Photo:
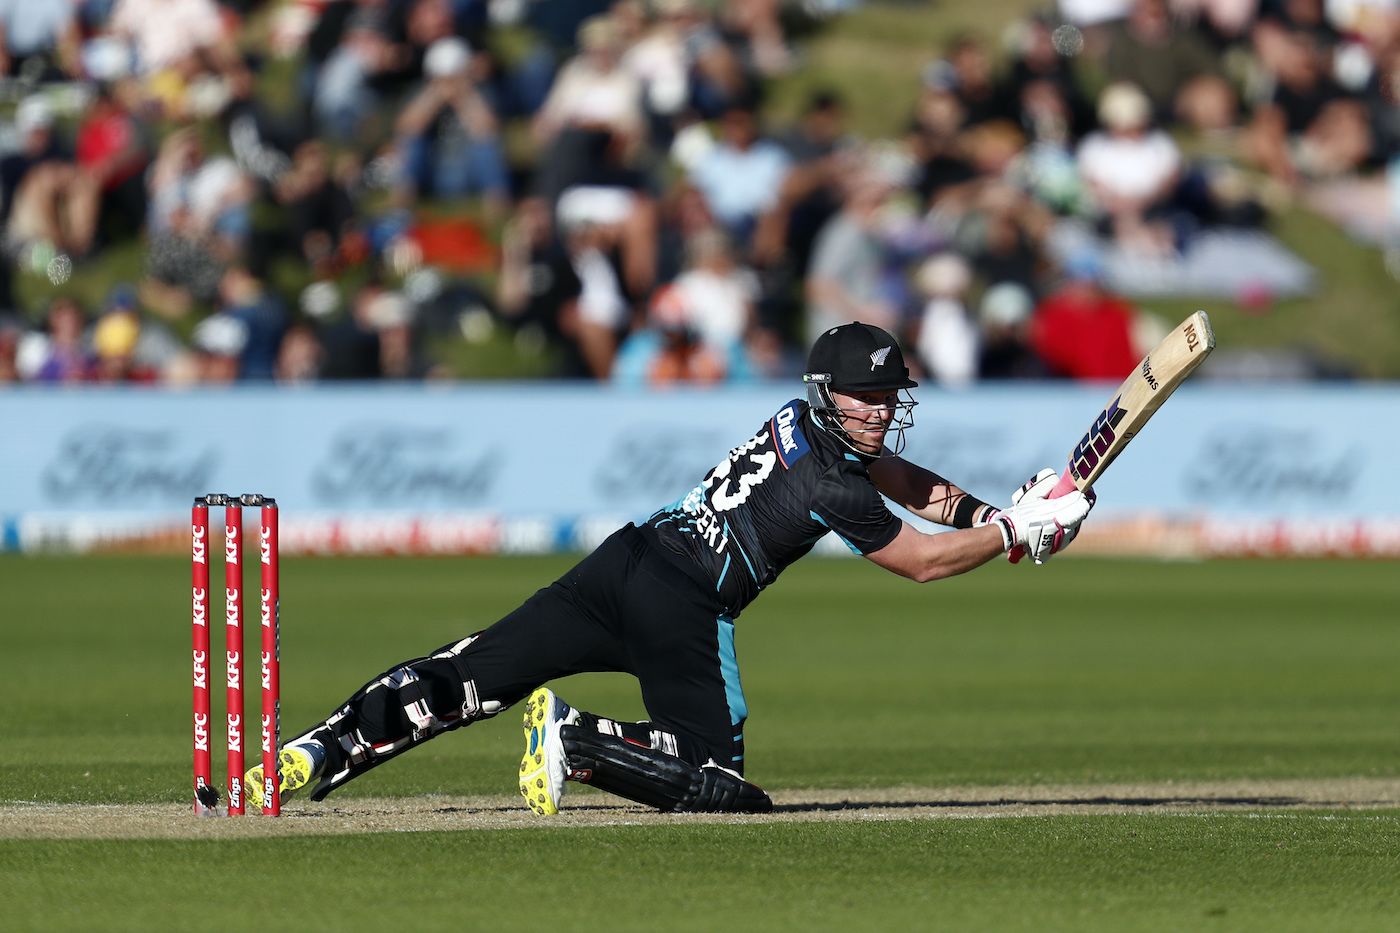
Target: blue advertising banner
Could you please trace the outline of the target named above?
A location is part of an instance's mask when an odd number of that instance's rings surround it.
[[[474,516],[489,521],[536,521],[540,528],[641,518],[681,494],[797,392],[787,385],[642,393],[592,386],[494,384],[166,391],[143,389],[10,389],[0,393],[0,523],[7,548],[19,547],[28,529],[170,526],[187,519],[191,498],[208,491],[263,492],[277,497],[288,519]],[[1400,389],[1387,386],[1187,386],[1179,391],[1099,482],[1096,519],[1144,515],[1262,520],[1400,517],[1400,491],[1393,474],[1400,457]],[[906,456],[996,503],[1041,466],[1062,469],[1067,453],[1106,400],[1110,386],[1056,385],[985,386],[961,393],[922,388]]]

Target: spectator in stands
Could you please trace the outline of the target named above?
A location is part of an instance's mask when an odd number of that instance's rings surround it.
[[[914,186],[926,206],[932,206],[947,189],[959,187],[976,178],[978,173],[967,152],[961,133],[965,118],[965,110],[953,91],[954,76],[946,63],[937,63],[925,70],[919,97],[909,130],[910,149],[917,166],[917,174]]]
[[[406,296],[397,291],[383,290],[373,297],[365,307],[366,320],[376,333],[378,340],[378,378],[398,380],[422,379],[430,374],[430,368],[421,354],[416,324],[416,309]]]
[[[1270,98],[1256,110],[1245,140],[1245,154],[1281,182],[1295,187],[1307,178],[1324,178],[1347,174],[1359,168],[1372,154],[1373,132],[1366,107],[1359,98],[1343,90],[1328,73],[1328,63],[1315,38],[1305,33],[1288,31],[1265,22],[1255,30],[1254,37],[1260,60],[1275,69],[1276,84]]]
[[[1081,178],[1097,208],[1103,232],[1109,233],[1123,249],[1146,255],[1164,255],[1174,250],[1177,241],[1171,221],[1174,197],[1183,166],[1180,152],[1168,133],[1152,127],[1151,105],[1144,92],[1129,83],[1111,84],[1100,97],[1099,116],[1104,129],[1087,135],[1076,153]]]
[[[984,281],[1018,281],[1033,291],[1039,289],[1043,246],[1054,218],[1047,209],[1023,191],[1021,185],[1034,188],[1017,176],[1026,154],[1025,138],[1018,127],[1005,119],[979,125],[962,133],[959,144],[974,174],[970,180],[942,187],[933,206],[933,217],[942,231],[971,262],[978,277]]]
[[[619,349],[611,374],[612,382],[630,387],[659,386],[678,384],[713,384],[724,380],[728,375],[726,358],[702,340],[690,321],[692,310],[674,285],[667,285],[657,290],[650,305],[644,324],[629,335]]]
[[[673,123],[688,105],[691,96],[690,59],[686,43],[686,21],[685,0],[664,0],[654,4],[655,21],[638,23],[640,33],[623,54],[621,62],[622,68],[635,76],[640,84],[644,109],[648,117],[651,140],[662,146],[668,145],[675,128]]]
[[[559,201],[558,222],[573,273],[579,284],[578,299],[560,308],[560,331],[576,348],[590,378],[605,379],[609,376],[620,337],[630,326],[631,307],[621,276],[611,257],[615,254],[632,206],[630,194],[619,188],[572,188]]]
[[[141,319],[136,311],[123,307],[118,307],[103,314],[93,329],[93,347],[96,359],[94,379],[99,382],[110,384],[153,384],[159,379],[159,372],[153,367],[139,361],[136,354],[141,335]]]
[[[288,329],[279,348],[274,377],[277,383],[284,385],[300,385],[315,382],[321,378],[324,365],[325,352],[315,328],[306,323],[298,323]]]
[[[19,144],[17,149],[0,158],[0,229],[4,230],[7,249],[15,255],[30,245],[43,244],[45,248],[67,253],[94,224],[97,207],[90,184],[74,190],[77,172],[71,155],[61,143],[54,132],[51,108],[42,97],[33,96],[23,99],[15,110],[14,128]]]
[[[267,290],[263,283],[242,266],[232,266],[223,274],[220,285],[221,314],[244,325],[245,340],[239,356],[239,377],[244,380],[262,381],[273,378],[280,344],[286,327],[286,314],[281,302]]]
[[[1198,32],[1173,27],[1167,0],[1134,0],[1129,17],[1111,29],[1103,65],[1107,76],[1115,82],[1127,82],[1142,88],[1150,101],[1154,121],[1166,123],[1180,121],[1201,130],[1224,130],[1234,125],[1237,103],[1235,92],[1221,74],[1220,59]]]
[[[754,258],[769,265],[787,256],[798,273],[806,269],[817,235],[821,228],[840,208],[840,182],[855,167],[857,142],[846,132],[846,107],[838,95],[828,89],[812,93],[797,125],[776,140],[788,154],[790,164],[776,208],[767,213],[755,235]]]
[[[1094,254],[1085,252],[1073,256],[1065,265],[1065,283],[1036,308],[1031,327],[1031,341],[1036,353],[1056,377],[1083,380],[1119,381],[1132,371],[1139,358],[1132,340],[1134,310],[1124,300],[1106,290],[1102,284],[1103,265]]]
[[[771,79],[786,74],[794,65],[794,55],[787,41],[782,21],[780,0],[727,0],[721,8],[720,25],[724,33],[740,38],[738,57],[747,65],[747,70],[764,79]]]
[[[356,293],[350,302],[349,313],[331,324],[323,335],[325,353],[323,375],[325,379],[346,380],[368,380],[377,378],[380,373],[380,351],[377,321],[372,311],[372,303],[383,291],[379,286],[369,286]]]
[[[438,39],[429,50],[424,63],[426,83],[401,111],[395,124],[396,141],[403,172],[399,187],[408,203],[420,196],[457,197],[469,194],[481,194],[492,215],[503,215],[509,193],[507,169],[499,138],[496,116],[478,90],[471,72],[472,54],[464,40],[454,37]]]
[[[33,82],[63,80],[81,76],[80,56],[81,34],[74,0],[0,0],[0,77],[22,77]]]
[[[1259,24],[1274,30],[1274,35],[1292,33],[1311,37],[1318,49],[1331,51],[1340,41],[1341,35],[1336,27],[1329,19],[1325,0],[1274,0],[1261,5]],[[1256,45],[1255,51],[1262,57],[1259,63],[1267,73],[1277,73],[1278,61],[1270,56],[1273,51],[1287,54],[1286,48],[1261,47]],[[1354,4],[1353,9],[1362,9],[1366,4]]]
[[[971,268],[964,258],[953,252],[944,252],[925,261],[916,273],[916,282],[926,302],[916,322],[915,350],[921,366],[938,384],[950,387],[964,387],[976,380],[979,354],[979,332],[966,304],[966,293],[971,284]]]
[[[741,102],[728,107],[721,120],[719,142],[691,169],[690,180],[704,195],[711,212],[735,243],[746,249],[762,217],[776,207],[791,164],[788,156],[779,144],[760,137],[757,111],[753,102]]]
[[[116,0],[108,26],[114,35],[127,41],[134,50],[135,72],[146,100],[164,115],[171,118],[212,115],[228,97],[227,77],[242,66],[236,50],[230,21],[215,0]]]
[[[1066,134],[1075,141],[1086,131],[1093,120],[1093,107],[1083,93],[1072,67],[1073,55],[1061,53],[1056,46],[1054,31],[1058,24],[1054,19],[1044,16],[1030,16],[1018,23],[1003,92],[1013,110],[1020,109],[1020,124],[1033,139],[1043,134],[1034,129],[1035,117],[1028,101],[1033,86],[1042,86],[1036,97],[1046,96],[1045,84],[1053,88],[1053,96],[1063,101]]]
[[[111,288],[105,298],[102,313],[104,317],[118,313],[133,315],[140,326],[136,345],[132,352],[133,361],[138,366],[164,376],[173,367],[178,365],[187,354],[185,343],[169,327],[145,314],[140,297],[136,289],[127,283],[118,283]]]
[[[697,0],[676,0],[677,15],[682,18],[686,45],[691,64],[690,79],[692,90],[690,103],[701,118],[708,120],[721,116],[725,110],[752,97],[757,87],[750,70],[746,68],[741,34],[727,32],[722,23]]]
[[[951,88],[962,108],[965,127],[979,125],[990,121],[1009,119],[1015,115],[1010,102],[995,80],[991,61],[984,43],[973,35],[963,35],[955,38],[948,46],[947,60],[951,73]]]
[[[1058,213],[1069,215],[1083,212],[1084,192],[1079,177],[1074,150],[1078,139],[1074,126],[1076,120],[1073,107],[1059,83],[1051,80],[1033,80],[1022,85],[1018,99],[1020,125],[1027,137],[1026,148],[1012,169],[1016,182],[1036,199]]]
[[[730,241],[722,231],[713,228],[694,233],[687,244],[688,260],[687,269],[672,283],[670,300],[680,321],[699,343],[724,363],[725,370],[740,371],[746,341],[755,326],[755,305],[760,284],[753,270],[738,264],[735,259]]]
[[[1032,347],[1029,328],[1034,305],[1031,293],[1018,283],[1002,282],[989,287],[982,297],[979,316],[980,338],[979,377],[985,380],[1048,379],[1051,373]]]
[[[817,239],[806,283],[807,308],[806,329],[808,335],[815,335],[846,322],[857,320],[893,331],[899,329],[899,309],[890,303],[882,282],[887,253],[879,234],[880,211],[890,193],[888,183],[868,174],[849,179],[842,210],[822,227]]]
[[[317,278],[327,278],[363,260],[367,250],[364,234],[358,223],[353,181],[357,168],[352,161],[345,161],[341,171],[332,173],[328,149],[322,141],[314,139],[303,143],[296,148],[290,168],[279,177],[273,190],[274,198],[286,211],[289,246],[306,262]]]
[[[87,319],[82,307],[73,298],[62,297],[51,300],[45,323],[47,341],[45,358],[33,377],[34,381],[56,383],[74,383],[88,381],[93,376],[93,361],[90,349],[85,342]]]
[[[580,53],[562,67],[545,103],[533,121],[532,133],[540,154],[535,190],[552,202],[566,189],[577,184],[614,184],[636,155],[644,137],[641,85],[635,74],[620,67],[619,60],[623,50],[617,26],[608,16],[597,16],[586,21],[579,29]]]
[[[349,10],[341,8],[325,33],[316,36],[322,46],[336,42],[316,75],[311,101],[313,112],[323,132],[338,141],[357,141],[368,131],[383,88],[406,68],[412,55],[401,34],[404,24],[398,18],[401,8],[381,0],[356,0]]]
[[[208,385],[231,385],[239,380],[242,366],[241,359],[248,342],[248,329],[243,322],[225,314],[213,314],[199,323],[194,330],[192,339],[197,355],[197,382]]]
[[[578,299],[580,283],[561,241],[555,236],[550,207],[542,198],[527,198],[522,200],[514,216],[506,226],[502,235],[501,268],[497,281],[497,305],[502,318],[528,341],[564,348],[568,344],[561,331],[560,310]]]
[[[212,0],[115,0],[108,26],[116,34],[127,38],[135,47],[138,70],[143,75],[153,75],[167,70],[178,71],[187,59],[214,52],[228,42],[225,20],[217,3]]]
[[[87,198],[86,186],[95,186],[100,205],[101,226],[115,235],[131,235],[139,230],[145,215],[146,203],[144,172],[150,160],[150,145],[146,130],[133,113],[131,102],[136,89],[128,82],[98,86],[96,97],[86,111],[78,127],[75,148],[80,181],[74,191]]]

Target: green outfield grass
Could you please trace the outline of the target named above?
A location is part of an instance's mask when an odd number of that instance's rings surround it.
[[[752,717],[746,730],[750,776],[772,790],[1400,776],[1400,576],[1392,562],[1144,563],[1069,559],[1044,568],[997,566],[924,587],[895,580],[865,562],[810,560],[797,566],[739,621],[738,648]],[[230,928],[240,908],[301,903],[314,928],[371,929],[391,923],[369,905],[423,897],[419,926],[494,930],[566,925],[584,929],[1052,928],[1393,929],[1400,925],[1400,812],[1081,816],[878,822],[590,827],[211,841],[0,840],[0,888],[6,891],[7,928]],[[190,783],[188,565],[174,557],[0,558],[0,802],[151,803],[185,801]],[[283,569],[283,710],[288,731],[322,716],[370,675],[490,623],[567,566],[561,558],[461,560],[286,559]],[[336,798],[511,792],[518,756],[515,714],[440,739],[365,777]],[[562,681],[560,692],[579,705],[624,718],[642,713],[631,681],[616,674]],[[325,912],[351,888],[366,901],[345,918]],[[272,879],[253,878],[258,863],[277,865]]]
[[[1352,931],[1391,928],[1400,912],[1394,881],[1400,868],[1400,828],[1392,818],[1352,814],[1317,818],[1068,817],[854,825],[600,827],[581,833],[546,830],[405,834],[226,842],[0,842],[0,878],[8,883],[7,916],[35,929],[225,930],[248,927],[261,916],[280,929],[296,929],[289,916],[318,929],[586,930],[691,930],[1176,929]]]

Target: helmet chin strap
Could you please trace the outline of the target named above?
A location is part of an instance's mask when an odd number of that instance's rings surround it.
[[[842,416],[851,412],[837,405],[827,384],[814,382],[808,384],[809,404],[820,425],[834,435],[841,443],[855,454],[864,458],[876,458],[880,456],[879,452],[873,453],[858,446],[854,435],[874,434],[881,429],[875,428],[849,432],[842,422]],[[888,441],[893,433],[893,444],[886,444],[896,456],[901,453],[907,442],[904,432],[914,425],[912,410],[917,403],[907,390],[900,390],[902,396],[895,406],[895,417],[884,429],[884,439]]]

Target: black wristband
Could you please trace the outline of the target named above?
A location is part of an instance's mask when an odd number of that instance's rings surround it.
[[[952,521],[952,527],[959,529],[972,528],[979,519],[985,520],[985,515],[991,510],[988,504],[968,494],[964,494],[963,498],[956,506]]]

